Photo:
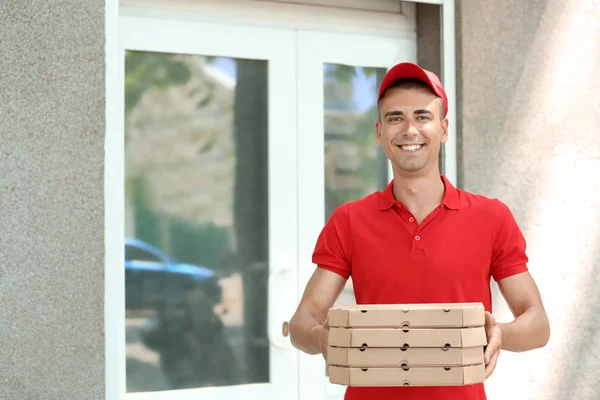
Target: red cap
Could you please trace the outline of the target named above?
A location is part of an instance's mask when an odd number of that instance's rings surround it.
[[[385,90],[397,80],[405,78],[414,78],[423,81],[431,87],[435,94],[437,94],[443,101],[446,114],[448,111],[448,101],[446,93],[438,77],[432,72],[428,71],[413,63],[409,62],[404,62],[396,65],[389,70],[385,76],[380,87],[378,98],[380,100]]]

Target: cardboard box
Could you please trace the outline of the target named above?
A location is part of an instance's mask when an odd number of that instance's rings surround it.
[[[484,326],[485,320],[485,310],[482,303],[434,303],[432,304],[410,304],[388,305],[361,305],[331,308],[328,313],[328,323],[330,327],[389,327],[436,328],[447,328],[452,327],[459,328]]]
[[[413,328],[406,329],[392,328],[347,328],[333,327],[329,329],[328,346],[339,347],[365,348],[370,347],[394,347],[398,348],[421,347],[437,348],[464,347],[475,347],[487,345],[487,338],[484,327],[466,328],[417,329]]]
[[[332,366],[328,366],[328,372],[330,383],[350,386],[456,386],[480,383],[485,380],[485,368],[483,364],[476,364],[478,365],[455,367],[418,367],[405,369],[401,367],[363,368]]]
[[[484,347],[488,344],[485,329],[485,310],[482,303],[442,303],[436,304],[362,305],[331,308],[328,313],[329,337],[327,360],[327,372],[331,383],[350,386],[453,386],[479,383],[485,380]]]
[[[399,348],[368,348],[364,349],[356,348],[328,347],[327,352],[327,363],[330,365],[350,367],[392,367],[405,366],[409,367],[424,366],[439,366],[448,367],[480,364],[484,364],[484,352],[483,347],[457,348],[416,348],[414,347],[403,350]]]

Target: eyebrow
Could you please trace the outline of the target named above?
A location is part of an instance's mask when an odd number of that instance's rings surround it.
[[[414,111],[415,114],[420,115],[425,114],[432,115],[434,114],[430,111],[425,109],[419,109]]]
[[[397,110],[392,110],[394,111],[389,111],[385,113],[384,117],[386,118],[390,116],[401,116],[405,114],[401,111]]]
[[[384,116],[386,118],[390,116],[400,116],[404,115],[404,112],[399,110],[394,110],[392,111],[386,112]],[[421,115],[427,114],[428,115],[432,115],[434,114],[430,111],[426,109],[418,109],[414,111],[414,114]]]

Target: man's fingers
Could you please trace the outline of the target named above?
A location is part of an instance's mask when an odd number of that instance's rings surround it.
[[[485,327],[487,340],[487,344],[484,355],[485,365],[489,364],[491,355],[498,351],[500,346],[500,338],[498,337],[498,333],[496,329],[497,325],[495,319],[491,313],[485,310]]]
[[[485,351],[484,356],[484,364],[487,366],[489,363],[489,346],[488,346]]]
[[[486,365],[486,379],[492,374],[495,369],[497,362],[498,357],[499,355],[499,351],[492,356],[490,361],[489,364]]]
[[[323,355],[325,359],[326,362],[327,360],[328,338],[329,332],[329,327],[327,324],[327,320],[326,323],[323,328],[323,339],[322,337],[323,343]]]
[[[499,339],[497,336],[492,336],[489,341],[487,346],[486,347],[484,355],[484,360],[486,365],[489,364],[493,355],[499,352],[500,348]]]
[[[326,357],[326,353],[328,344],[329,326],[328,325],[324,325],[323,327],[322,336],[322,344],[324,349],[323,352]]]
[[[492,374],[496,366],[497,361],[501,348],[501,332],[494,317],[490,312],[486,311],[485,314],[485,327],[488,343],[485,349],[484,358],[486,373],[486,379]]]
[[[485,365],[488,365],[490,360],[490,356],[492,355],[495,350],[495,346],[494,346],[493,342],[488,342],[488,344],[485,349],[484,357],[484,361]]]

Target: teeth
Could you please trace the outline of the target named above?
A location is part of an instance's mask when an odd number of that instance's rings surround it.
[[[423,146],[419,144],[417,145],[407,145],[401,146],[402,149],[408,151],[416,151],[418,150]]]

